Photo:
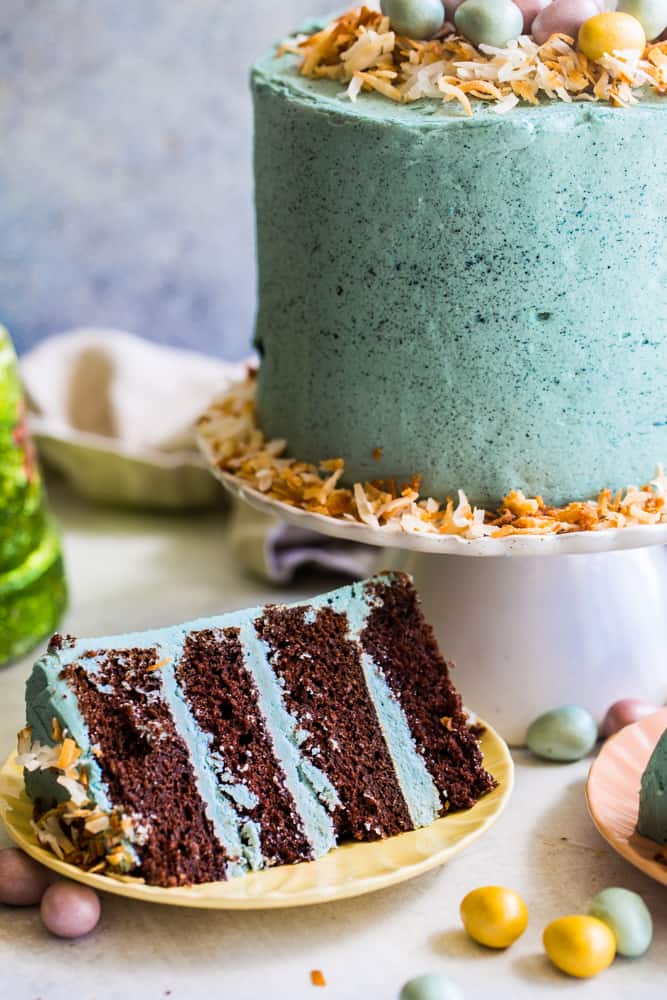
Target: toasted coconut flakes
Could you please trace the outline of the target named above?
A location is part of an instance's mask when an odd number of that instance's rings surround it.
[[[622,108],[636,103],[644,88],[667,94],[667,42],[650,43],[644,51],[614,51],[593,62],[576,49],[573,37],[556,33],[539,47],[531,37],[523,35],[502,47],[474,45],[447,27],[435,38],[425,42],[398,36],[391,30],[390,19],[363,6],[350,10],[317,33],[292,39],[280,48],[278,55],[289,52],[301,57],[301,73],[312,78],[330,78],[348,85],[343,94],[354,102],[363,90],[373,90],[394,101],[409,102],[425,98],[459,101],[468,116],[473,114],[469,99],[495,102],[498,114],[508,113],[521,101],[538,105],[540,93],[552,100],[567,102],[574,100],[605,101]]]
[[[96,815],[85,822],[84,829],[90,833],[99,833],[109,828],[110,824],[110,820],[109,816],[105,814]]]
[[[154,672],[161,669],[167,665],[171,662],[171,658],[167,657],[160,660],[156,663],[146,669],[146,672]]]
[[[615,495],[604,489],[596,500],[574,501],[561,507],[548,506],[541,497],[527,497],[519,490],[510,491],[496,512],[472,508],[464,492],[459,490],[456,503],[421,496],[419,477],[415,476],[410,484],[400,488],[392,481],[356,484],[351,489],[338,485],[344,474],[344,460],[339,457],[321,462],[318,467],[283,456],[285,442],[266,441],[256,423],[254,404],[256,381],[253,374],[214,403],[199,423],[200,432],[218,466],[269,497],[312,512],[389,531],[437,535],[455,535],[470,540],[493,536],[563,534],[582,531],[597,531],[633,525],[667,523],[667,477],[660,465],[654,479],[644,487],[631,486]],[[24,767],[53,766],[54,748],[32,745],[27,753],[25,734],[22,738]]]
[[[512,110],[519,102],[519,96],[514,93],[506,95],[500,99],[494,108],[495,113],[500,114],[505,114]]]
[[[56,780],[69,794],[68,800],[41,814],[37,812],[31,824],[38,842],[50,850],[60,859],[89,871],[103,872],[107,874],[129,872],[136,866],[137,861],[130,844],[140,843],[144,832],[128,817],[116,812],[108,813],[100,809],[89,799],[87,770],[82,762],[81,749],[54,720],[53,732],[59,734],[60,740],[53,746],[45,746],[32,740],[32,730],[26,726],[18,735],[17,763],[29,771],[50,770],[57,773]]]
[[[363,81],[360,75],[356,73],[351,80],[348,86],[346,93],[350,100],[354,102],[363,88]]]

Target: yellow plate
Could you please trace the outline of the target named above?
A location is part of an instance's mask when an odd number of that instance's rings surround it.
[[[356,896],[382,889],[422,874],[445,863],[483,834],[498,819],[509,799],[513,783],[513,763],[507,746],[495,731],[487,726],[481,741],[485,765],[499,783],[498,787],[479,801],[472,809],[443,817],[427,827],[382,841],[344,844],[317,861],[273,868],[228,881],[188,887],[164,888],[146,885],[137,880],[121,882],[107,876],[89,873],[59,860],[38,844],[30,824],[32,806],[24,790],[22,769],[15,764],[15,754],[11,754],[0,772],[0,815],[12,840],[40,863],[62,875],[104,891],[148,902],[213,909],[264,909],[308,905]]]

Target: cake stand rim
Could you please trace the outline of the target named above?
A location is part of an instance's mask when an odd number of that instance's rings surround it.
[[[523,558],[597,554],[649,548],[667,544],[667,523],[652,525],[632,525],[622,528],[609,528],[598,531],[582,531],[556,535],[512,535],[501,538],[484,537],[472,540],[453,535],[420,534],[385,528],[375,528],[358,521],[348,521],[305,510],[265,495],[240,478],[217,467],[206,441],[199,434],[198,443],[212,473],[231,494],[261,513],[280,518],[291,525],[343,540],[384,548],[400,549],[431,555],[497,558]]]

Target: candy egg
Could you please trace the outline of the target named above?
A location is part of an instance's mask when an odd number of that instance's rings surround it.
[[[508,947],[524,933],[528,920],[528,911],[523,898],[513,890],[498,886],[485,886],[474,890],[465,896],[460,905],[460,913],[465,929],[471,938],[489,948],[503,949]]]
[[[644,717],[657,711],[657,707],[642,699],[632,698],[627,698],[618,701],[611,705],[604,718],[601,728],[601,735],[607,739],[626,726],[635,722]]]
[[[560,762],[573,762],[585,756],[593,749],[597,739],[597,727],[594,719],[585,708],[575,705],[567,705],[551,710],[534,720],[527,731],[526,743],[531,752],[542,758]]]
[[[554,965],[562,971],[576,978],[589,978],[596,975],[610,965],[615,957],[616,945],[614,934],[606,924],[592,916],[572,915],[559,918],[548,925],[543,933],[543,942],[546,953]]]
[[[427,39],[432,37],[442,26],[444,22],[444,10],[442,0],[381,0],[381,12],[390,18],[392,28],[397,34],[402,35],[415,39]]]
[[[649,41],[656,40],[667,27],[667,0],[620,0],[617,10],[634,16],[639,21]]]
[[[643,51],[646,45],[646,37],[640,22],[630,14],[614,11],[599,13],[585,21],[580,27],[577,41],[579,49],[590,59],[594,61],[600,59],[606,53],[612,54],[616,51],[627,50]]]
[[[562,33],[576,39],[579,29],[584,22],[598,13],[600,9],[595,0],[555,0],[537,14],[532,26],[532,36],[536,43],[540,45],[544,44],[553,33]]]
[[[22,851],[16,848],[8,848],[0,851],[0,903],[16,906],[28,906],[38,904],[51,881],[50,872],[34,861]]]
[[[510,0],[465,0],[456,11],[454,20],[457,30],[476,45],[484,44],[501,47],[521,34],[523,27],[523,15],[518,6]]]
[[[463,1000],[463,994],[458,985],[446,977],[438,974],[427,974],[412,979],[405,983],[401,991],[399,1000]]]
[[[522,12],[523,16],[523,34],[530,34],[534,20],[537,16],[552,0],[513,0]]]
[[[72,882],[58,881],[50,886],[44,894],[41,902],[40,915],[45,927],[56,936],[64,938],[76,938],[89,933],[97,925],[100,915],[100,901],[93,889]]]
[[[617,953],[625,957],[634,958],[641,956],[649,949],[653,935],[653,924],[651,914],[640,895],[634,892],[619,887],[610,887],[597,894],[590,905],[589,914],[605,923],[615,936]]]

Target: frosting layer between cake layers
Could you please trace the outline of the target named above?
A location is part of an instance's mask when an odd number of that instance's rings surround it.
[[[494,784],[483,769],[479,749],[408,577],[387,574],[300,605],[259,608],[145,633],[90,640],[56,639],[34,669],[27,687],[27,719],[33,744],[54,745],[53,721],[73,739],[82,753],[79,765],[87,774],[87,795],[103,813],[118,813],[128,821],[124,845],[133,867],[151,883],[166,885],[223,879],[271,865],[318,858],[343,839],[374,840],[427,824],[447,809],[467,807]],[[42,813],[71,794],[56,767],[26,769],[26,787]]]
[[[269,54],[254,67],[255,167],[259,275],[256,343],[261,356],[257,411],[265,434],[286,439],[288,454],[311,461],[343,456],[347,483],[392,477],[402,482],[420,473],[423,495],[446,496],[463,487],[473,503],[492,507],[513,487],[557,504],[650,479],[667,449],[667,99],[648,96],[627,111],[599,104],[554,102],[516,108],[504,117],[478,105],[471,119],[433,100],[404,105],[364,92],[355,103],[340,98],[341,84],[299,76],[295,57]]]

